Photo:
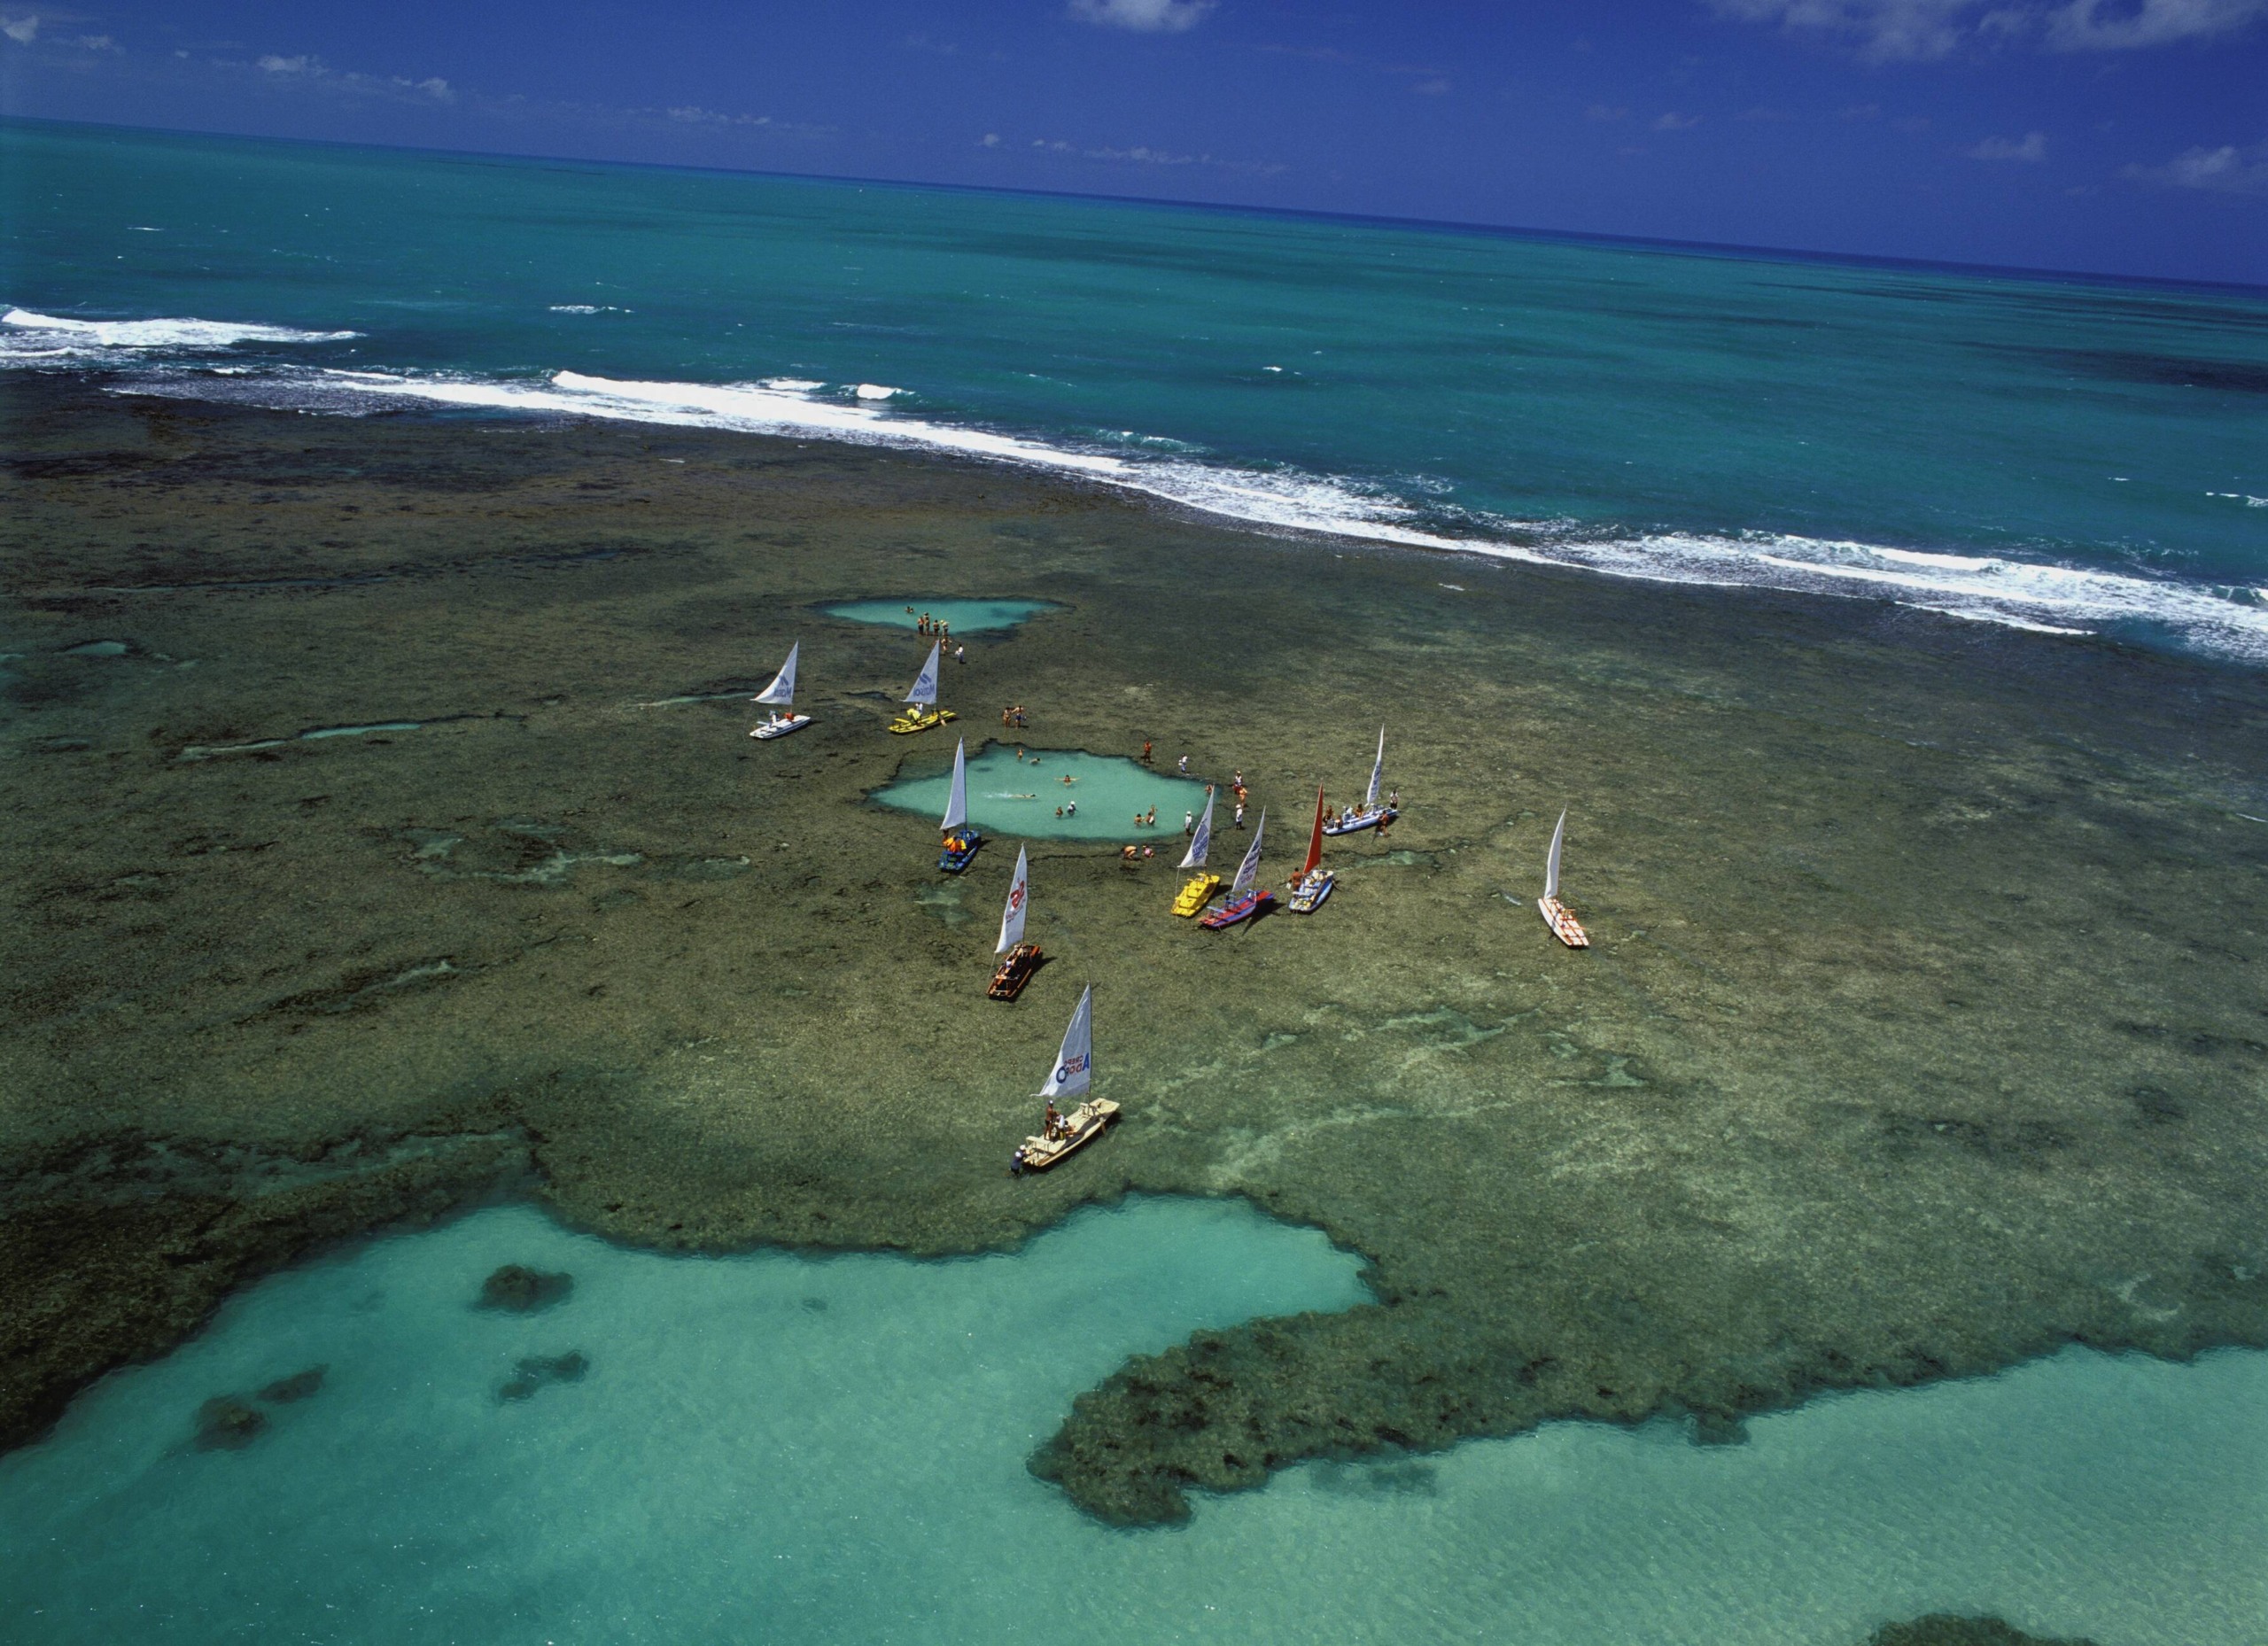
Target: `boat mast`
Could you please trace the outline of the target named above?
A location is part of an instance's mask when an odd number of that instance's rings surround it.
[[[1196,827],[1188,850],[1178,867],[1182,869],[1203,868],[1209,847],[1215,795],[1215,789],[1208,785],[1207,806]]]
[[[789,706],[793,701],[800,644],[798,641],[792,646],[788,658],[772,683],[753,699],[756,703],[774,706]]]
[[[1020,846],[1018,858],[1004,911],[996,953],[1006,953],[1023,941],[1028,902],[1028,859],[1026,848]]]
[[[965,825],[967,819],[965,738],[957,742],[956,755],[946,808],[941,821],[941,831],[948,836]]]

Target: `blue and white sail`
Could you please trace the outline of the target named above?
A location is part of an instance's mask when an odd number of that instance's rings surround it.
[[[1255,825],[1251,843],[1233,881],[1229,894],[1229,903],[1233,904],[1255,889],[1261,859],[1266,813],[1263,808]]]
[[[936,642],[927,661],[906,696],[905,702],[919,708],[933,707],[938,697],[938,675],[941,654],[941,642]]]
[[[958,741],[947,804],[940,824],[941,831],[949,835],[967,822],[967,767],[964,738]]]
[[[1084,990],[1065,1035],[1059,1055],[1040,1096],[1046,1099],[1084,1096],[1091,1088],[1092,1073],[1091,1024],[1091,984]]]
[[[1209,846],[1215,800],[1215,791],[1208,788],[1207,803],[1203,814],[1197,823],[1187,851],[1178,867],[1182,869],[1201,868],[1205,866]]]
[[[1026,848],[1020,846],[1019,855],[1005,906],[996,953],[1006,953],[1023,941],[1028,904],[1028,856]]]
[[[1382,726],[1373,768],[1370,777],[1364,804],[1364,810],[1375,810],[1379,805],[1382,784],[1383,765],[1383,752],[1386,732]]]
[[[794,699],[800,641],[793,645],[785,663],[771,684],[751,700],[756,703],[781,707],[791,705]]]

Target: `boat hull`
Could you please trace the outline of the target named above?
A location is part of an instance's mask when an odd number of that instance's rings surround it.
[[[751,729],[750,735],[756,739],[767,741],[782,737],[802,729],[812,723],[812,717],[804,714],[795,714],[776,718]]]
[[[1035,973],[1042,960],[1042,951],[1037,945],[1026,943],[1014,945],[996,968],[987,990],[988,998],[1005,1002],[1014,1002]]]
[[[1328,836],[1338,836],[1386,826],[1399,819],[1398,808],[1379,807],[1359,811],[1350,819],[1325,822],[1322,832]]]
[[[1102,1134],[1118,1116],[1121,1106],[1108,1099],[1090,1099],[1067,1116],[1065,1136],[1056,1138],[1028,1137],[1023,1143],[1024,1169],[1028,1170],[1045,1170]]]
[[[966,869],[974,859],[985,839],[979,831],[969,829],[955,835],[948,837],[942,846],[937,866],[944,872],[958,873]]]
[[[1192,918],[1200,914],[1208,900],[1220,885],[1222,877],[1208,873],[1200,873],[1186,882],[1177,894],[1171,906],[1171,912],[1177,917]]]
[[[1536,906],[1547,926],[1562,943],[1571,948],[1588,948],[1591,944],[1586,931],[1573,915],[1556,898],[1540,899]]]
[[[1266,889],[1256,889],[1200,917],[1200,925],[1210,929],[1221,929],[1247,921],[1274,905],[1276,899],[1273,892]]]
[[[1306,875],[1293,889],[1287,905],[1291,912],[1302,913],[1312,912],[1328,899],[1335,886],[1335,874],[1332,871],[1317,869]]]
[[[928,730],[957,719],[955,710],[939,709],[927,714],[913,713],[902,714],[890,722],[888,729],[894,734],[910,734]]]

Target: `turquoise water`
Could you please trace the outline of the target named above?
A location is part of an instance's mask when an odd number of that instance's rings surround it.
[[[1483,1641],[1511,1646],[1850,1646],[1882,1620],[1937,1610],[1996,1611],[2035,1632],[2090,1634],[2108,1646],[2268,1642],[2268,1487],[2256,1464],[2268,1439],[2268,1355],[2225,1351],[2185,1367],[2073,1350],[1992,1379],[1833,1398],[1752,1424],[1746,1444],[1697,1448],[1673,1430],[1565,1425],[1427,1458],[1301,1467],[1256,1493],[1201,1502],[1185,1527],[1130,1533],[1093,1525],[1022,1466],[1079,1391],[1132,1354],[1254,1314],[1350,1308],[1366,1300],[1355,1259],[1236,1203],[1150,1200],[1081,1215],[1015,1254],[928,1265],[888,1256],[669,1258],[567,1233],[529,1207],[501,1208],[276,1277],[231,1300],[210,1331],[161,1363],[114,1374],[76,1403],[52,1440],[0,1460],[0,1635],[14,1642],[817,1642]],[[242,1450],[190,1445],[199,1405],[320,1366],[321,1387],[284,1405]],[[574,1277],[567,1300],[525,1316],[473,1308],[485,1275],[509,1262]],[[572,1354],[588,1369],[503,1400],[523,1362]]]
[[[0,301],[25,311],[0,327],[0,362],[120,371],[151,391],[345,411],[415,404],[490,415],[559,413],[894,443],[1049,467],[1243,519],[1549,560],[1620,575],[1793,587],[1880,599],[2024,626],[2111,633],[2255,659],[2268,650],[2268,295],[1690,252],[1345,221],[658,169],[310,146],[20,123],[0,124]]]
[[[835,603],[820,608],[828,615],[858,622],[916,630],[924,614],[947,625],[955,635],[1008,632],[1036,615],[1059,609],[1053,602],[1020,600],[930,600],[913,603],[887,600],[866,600]]]
[[[1006,838],[1131,842],[1153,844],[1178,861],[1187,846],[1182,827],[1184,813],[1203,811],[1205,785],[1156,771],[1130,759],[1065,750],[1029,749],[1020,761],[1017,744],[995,744],[968,758],[967,804],[970,820],[988,835]],[[941,819],[951,783],[949,749],[944,767],[932,774],[899,780],[870,796],[881,804]],[[1216,849],[1232,859],[1245,850],[1246,837],[1230,827],[1226,805],[1216,811]],[[1131,819],[1155,808],[1155,827],[1136,827]],[[1076,804],[1076,814],[1059,816],[1056,812]]]

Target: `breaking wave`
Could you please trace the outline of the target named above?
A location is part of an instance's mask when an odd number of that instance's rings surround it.
[[[0,315],[0,366],[85,366],[120,362],[152,351],[226,348],[242,343],[321,343],[349,340],[362,335],[350,330],[324,331],[190,318],[95,321],[49,315],[12,307]]]

